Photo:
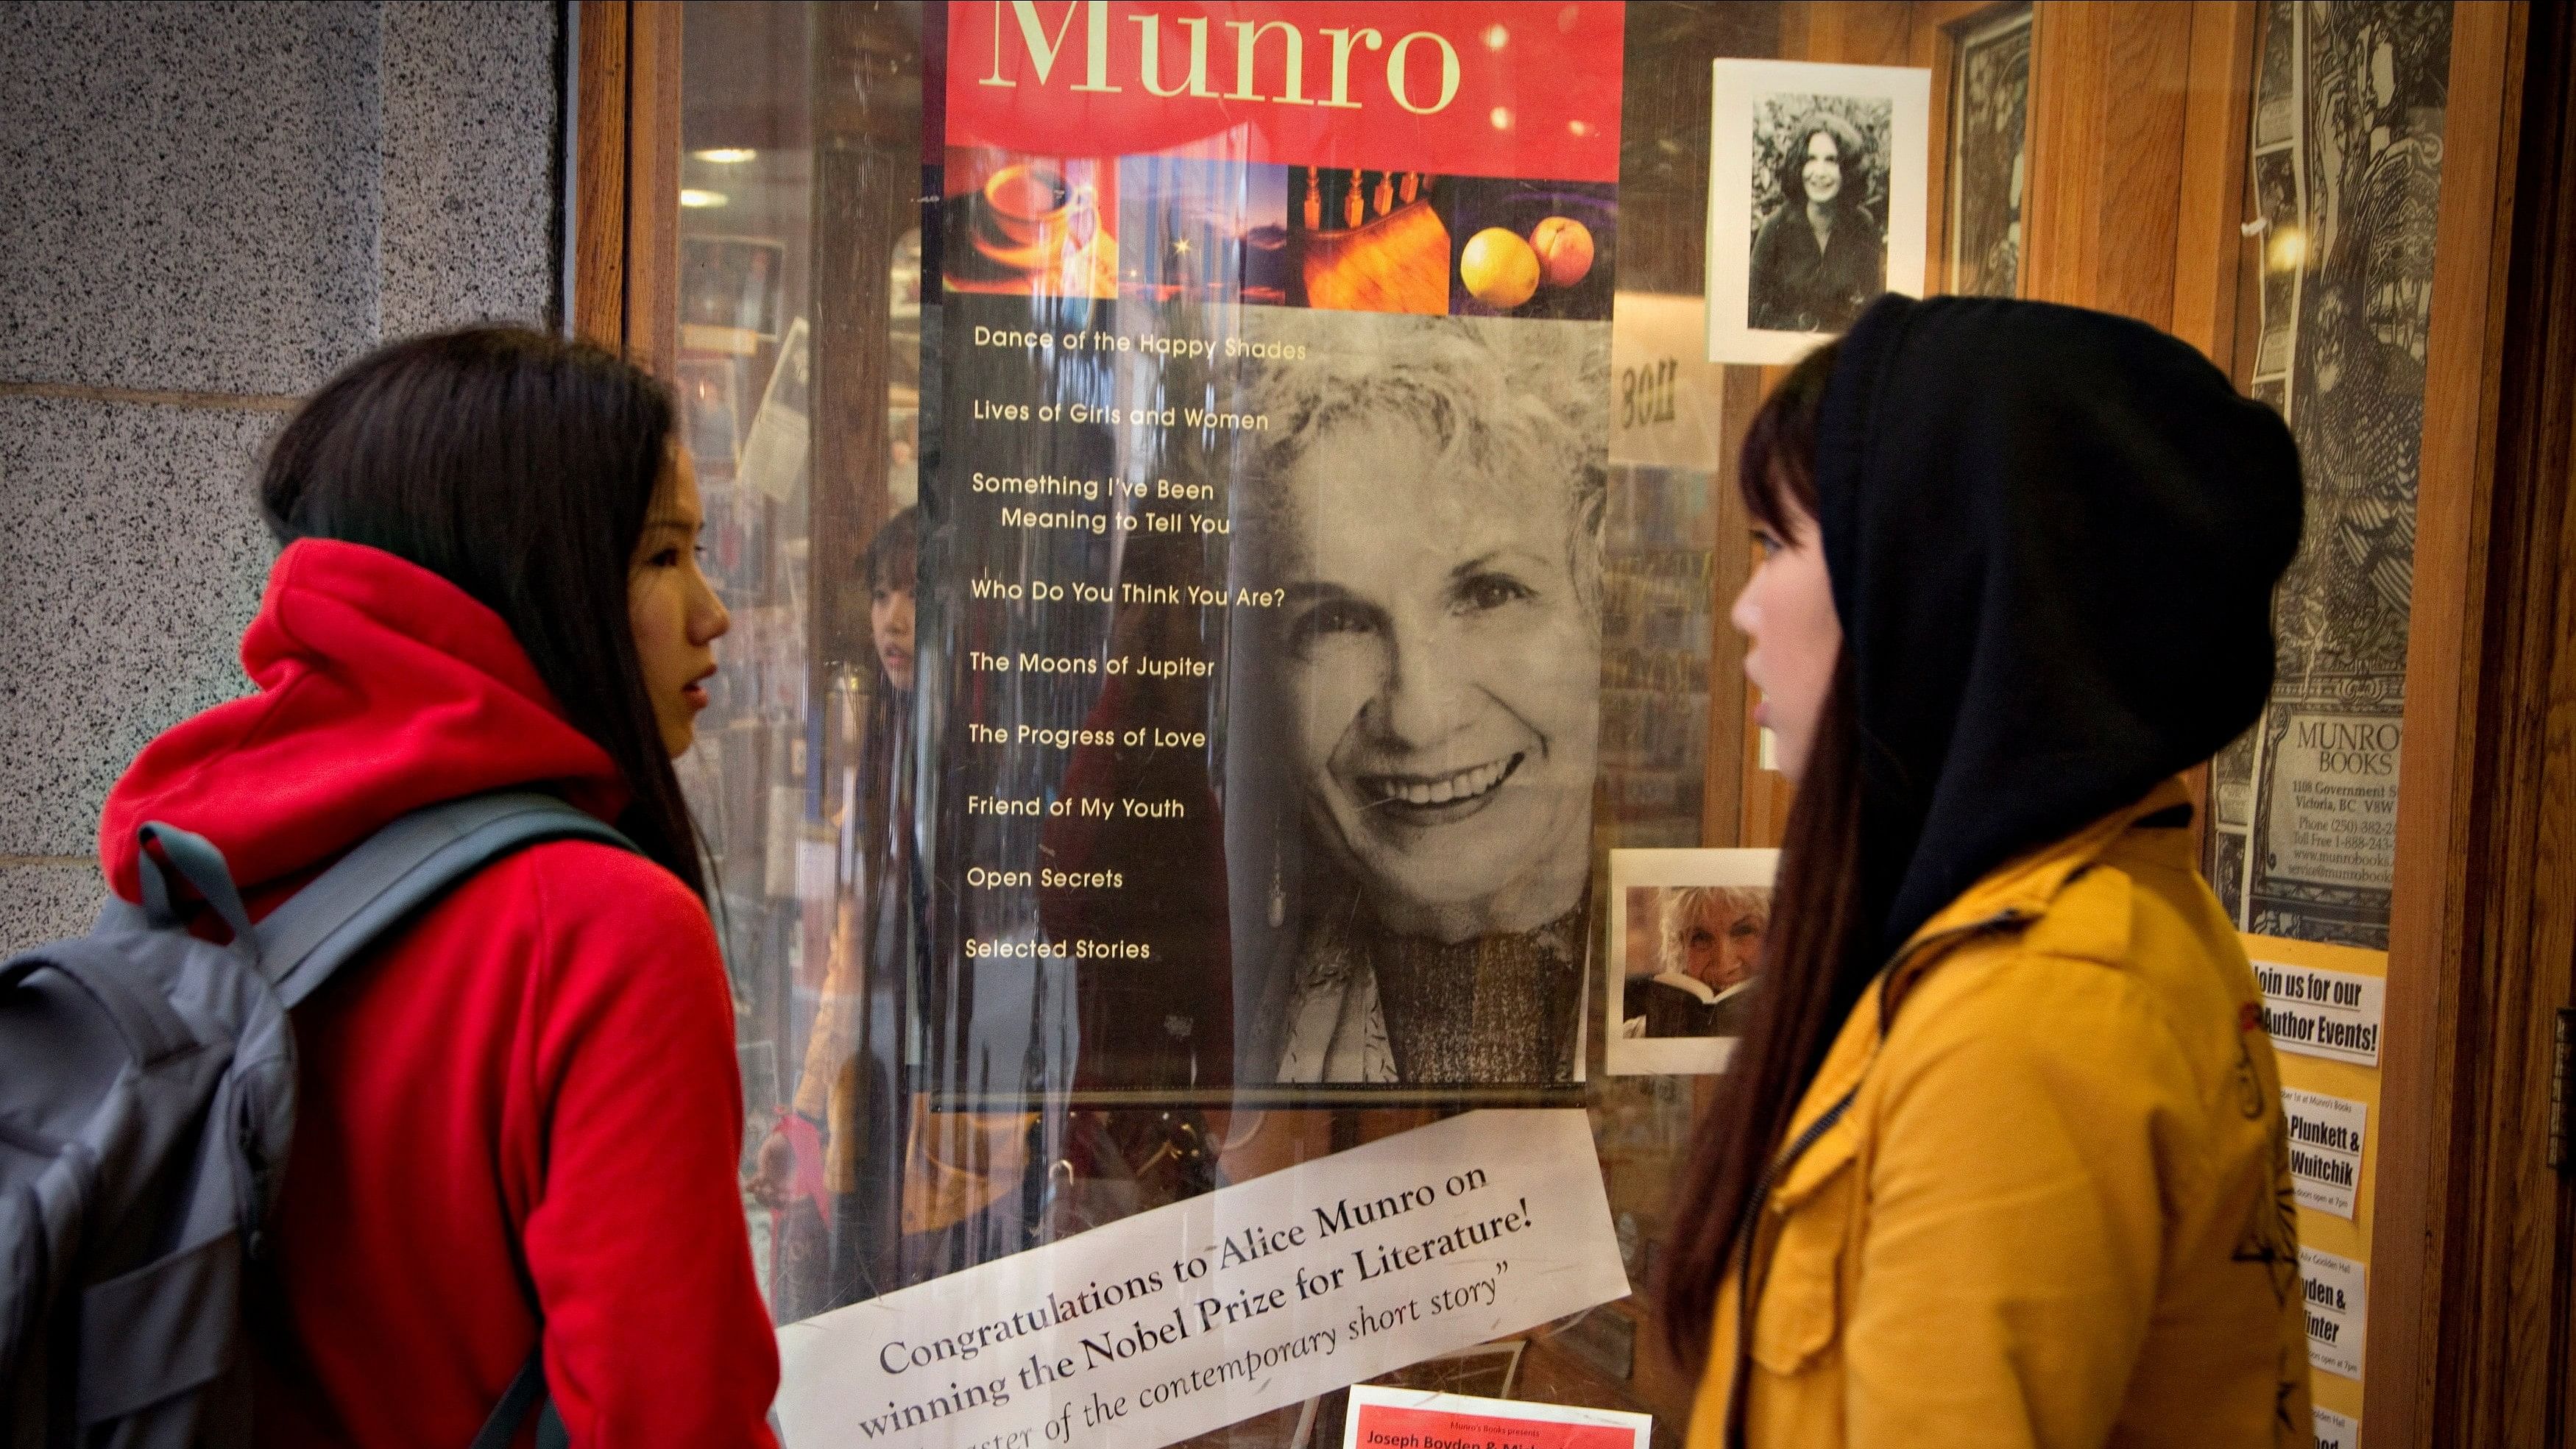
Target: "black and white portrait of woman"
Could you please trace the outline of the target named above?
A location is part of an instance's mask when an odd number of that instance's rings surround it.
[[[1927,258],[1930,72],[1919,68],[1724,59],[1713,62],[1707,324],[1711,362],[1776,363],[1794,361],[1822,338],[1842,331],[1883,291],[1920,295]]]
[[[1817,333],[1842,331],[1886,287],[1886,240],[1867,193],[1875,160],[1863,130],[1821,103],[1831,98],[1801,98],[1797,119],[1783,129],[1757,126],[1756,145],[1763,152],[1776,200],[1753,240],[1747,301],[1748,325],[1759,330]],[[1885,117],[1890,103],[1877,101],[1844,106]]]
[[[1264,634],[1278,812],[1299,867],[1295,904],[1276,919],[1283,950],[1263,1015],[1278,1082],[1517,1086],[1575,1081],[1580,1069],[1592,796],[1598,749],[1602,638],[1600,548],[1606,485],[1607,328],[1592,323],[1372,318],[1367,332],[1270,366],[1255,390],[1271,430],[1259,446],[1260,503],[1243,514],[1252,547],[1237,557],[1281,597]]]

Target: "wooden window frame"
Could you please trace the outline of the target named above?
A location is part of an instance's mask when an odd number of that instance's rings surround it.
[[[680,172],[682,6],[678,0],[579,0],[577,7],[576,117],[574,207],[573,332],[667,377],[677,353],[678,252],[676,215],[655,200],[676,195]]]
[[[2556,1013],[2576,1003],[2576,759],[2569,743],[2576,691],[2576,487],[2569,470],[2576,405],[2576,93],[2570,92],[2576,33],[2565,13],[2517,4],[2456,4],[2422,474],[2385,1047],[2369,1344],[2377,1369],[2365,1385],[2364,1443],[2379,1446],[2576,1443],[2576,1406],[2570,1406],[2571,1271],[2576,1271],[2576,1191],[2547,1158]],[[2457,561],[2428,576],[2425,557]]]

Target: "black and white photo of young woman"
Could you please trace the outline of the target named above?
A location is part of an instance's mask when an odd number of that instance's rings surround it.
[[[1761,217],[1752,242],[1746,323],[1759,331],[1839,333],[1886,287],[1887,245],[1881,219],[1885,209],[1886,143],[1893,104],[1883,99],[1814,95],[1764,96],[1755,107],[1755,214]]]
[[[1591,323],[1372,318],[1364,331],[1322,314],[1280,314],[1277,325],[1313,334],[1301,359],[1269,366],[1252,391],[1272,430],[1258,443],[1259,503],[1240,514],[1237,567],[1283,593],[1261,645],[1280,840],[1275,849],[1299,864],[1294,896],[1274,917],[1281,945],[1258,1019],[1269,1035],[1255,1051],[1280,1084],[1542,1086],[1579,1080],[1602,631],[1600,537],[1606,482],[1607,329]]]
[[[1721,58],[1712,63],[1706,327],[1710,362],[1787,364],[1849,326],[1868,303],[1886,291],[1919,296],[1925,284],[1928,230],[1930,73],[1927,69]]]

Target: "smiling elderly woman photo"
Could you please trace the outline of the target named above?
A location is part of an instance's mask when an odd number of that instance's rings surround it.
[[[1627,962],[1629,973],[1622,985],[1622,1032],[1634,1038],[1738,1036],[1743,1028],[1770,911],[1769,888],[1741,886],[1686,886],[1666,888],[1630,888],[1631,916],[1647,916],[1653,932],[1651,953]]]
[[[1570,1081],[1579,1062],[1585,904],[1601,654],[1599,535],[1605,494],[1606,360],[1597,327],[1426,319],[1381,342],[1394,319],[1372,319],[1372,340],[1353,350],[1325,346],[1263,378],[1260,404],[1276,429],[1262,447],[1263,496],[1249,520],[1259,569],[1286,592],[1269,639],[1280,696],[1283,787],[1295,795],[1306,865],[1290,977],[1277,1018],[1279,1081],[1518,1085]]]

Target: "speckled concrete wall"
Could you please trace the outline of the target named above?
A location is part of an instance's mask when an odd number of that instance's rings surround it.
[[[133,753],[163,726],[248,689],[234,654],[272,553],[250,492],[260,446],[305,392],[382,339],[486,317],[545,322],[559,297],[559,6],[551,0],[504,3],[168,4],[0,3],[0,518],[0,607],[11,665],[0,673],[0,952],[79,928],[96,902],[95,829],[100,800]]]

